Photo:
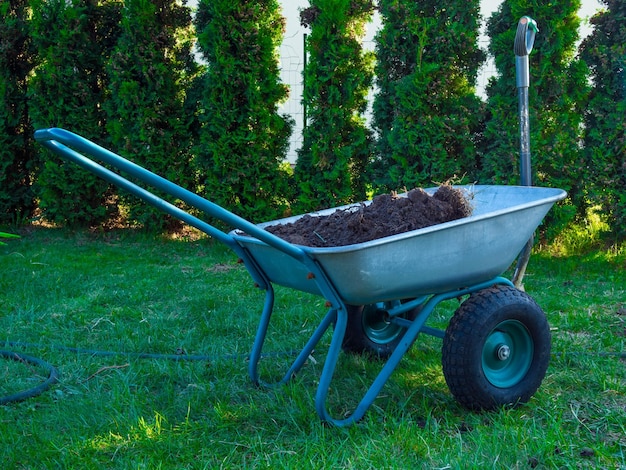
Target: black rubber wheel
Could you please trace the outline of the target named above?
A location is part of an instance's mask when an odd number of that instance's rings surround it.
[[[549,327],[545,314],[528,294],[508,286],[495,286],[471,295],[456,311],[446,330],[443,342],[442,355],[443,372],[450,391],[462,406],[475,410],[490,410],[505,406],[527,402],[539,387],[545,375],[550,360],[551,338]]]
[[[370,354],[384,359],[391,355],[406,331],[404,327],[390,322],[385,303],[380,303],[356,306],[347,304],[348,321],[342,346],[344,351],[351,353],[364,354]],[[405,313],[401,317],[410,320],[415,318],[420,309],[416,308]]]

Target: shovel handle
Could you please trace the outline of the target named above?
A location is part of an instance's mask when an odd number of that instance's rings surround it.
[[[519,19],[514,46],[516,60],[516,82],[519,94],[520,110],[520,133],[521,181],[523,186],[532,186],[531,177],[529,123],[528,96],[529,78],[529,61],[528,57],[533,48],[535,37],[538,30],[536,22],[527,15]],[[518,257],[513,279],[514,287],[523,290],[523,279],[529,260],[535,236],[531,236]]]

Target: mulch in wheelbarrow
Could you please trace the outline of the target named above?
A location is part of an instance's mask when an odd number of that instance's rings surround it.
[[[315,247],[333,247],[365,242],[438,224],[444,223],[471,215],[471,206],[463,191],[446,184],[439,187],[432,196],[419,188],[409,191],[405,198],[394,193],[378,195],[367,205],[363,204],[347,209],[339,209],[329,215],[321,216],[305,215],[292,223],[272,225],[264,229],[293,244]]]

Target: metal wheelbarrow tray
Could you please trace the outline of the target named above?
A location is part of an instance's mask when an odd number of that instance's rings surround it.
[[[554,203],[566,195],[560,189],[516,186],[476,186],[461,187],[471,201],[473,209],[472,216],[364,243],[330,248],[301,247],[308,255],[319,263],[345,303],[358,305],[444,292],[489,280],[503,273],[511,264]],[[317,285],[308,278],[307,268],[293,258],[254,238],[240,235],[235,231],[230,233],[239,244],[248,249],[272,282],[315,294],[321,294]],[[296,221],[300,216],[259,224],[259,228]],[[338,207],[308,214],[322,216],[334,212]],[[432,194],[437,188],[431,188],[426,191]]]
[[[254,281],[265,291],[265,300],[250,357],[249,374],[254,383],[266,385],[260,378],[258,368],[274,304],[273,283],[325,297],[329,309],[280,382],[285,383],[302,367],[327,331],[332,329],[332,336],[316,392],[315,407],[322,420],[340,426],[351,424],[363,417],[406,352],[421,333],[443,338],[442,362],[445,378],[454,397],[468,408],[485,409],[527,401],[538,388],[546,372],[550,350],[550,332],[544,313],[527,294],[514,288],[510,281],[500,276],[511,264],[554,203],[567,195],[563,190],[548,188],[501,186],[463,186],[471,198],[473,213],[470,217],[369,242],[333,248],[312,248],[291,244],[264,230],[265,226],[295,221],[299,216],[256,225],[185,189],[69,131],[53,128],[36,131],[35,138],[45,147],[226,244],[241,258]],[[385,359],[384,365],[351,415],[334,418],[327,408],[327,399],[339,355],[343,351],[376,354]],[[234,228],[229,234],[184,211],[93,160],[99,160],[148,186],[159,189]],[[436,306],[445,299],[466,298],[452,318],[445,332],[424,324]],[[337,208],[310,214],[325,215]]]

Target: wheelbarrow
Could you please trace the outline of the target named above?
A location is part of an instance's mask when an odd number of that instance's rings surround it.
[[[567,195],[560,189],[523,186],[459,186],[471,200],[474,213],[469,217],[368,242],[338,247],[315,248],[289,243],[265,230],[265,226],[293,222],[301,215],[256,225],[80,136],[63,129],[51,128],[36,131],[35,139],[49,149],[227,245],[243,262],[254,282],[265,291],[265,300],[250,356],[249,373],[252,382],[259,385],[270,385],[260,378],[259,367],[274,305],[274,284],[318,295],[325,299],[328,310],[279,383],[286,383],[305,365],[327,330],[332,332],[315,397],[315,409],[323,421],[339,426],[351,424],[362,418],[420,333],[443,338],[442,360],[443,372],[451,392],[460,403],[471,409],[486,409],[526,402],[540,386],[548,365],[550,353],[550,330],[544,313],[529,295],[515,288],[511,282],[502,276],[555,202]],[[351,414],[333,418],[326,403],[341,351],[374,354],[384,359],[384,364]],[[465,300],[454,314],[445,331],[427,326],[426,321],[439,303],[456,298]],[[234,229],[227,233],[148,191],[145,187],[156,188]],[[334,212],[334,208],[308,214],[318,216]],[[121,176],[117,171],[124,173],[143,186]],[[111,166],[115,171],[106,168],[96,160]]]

